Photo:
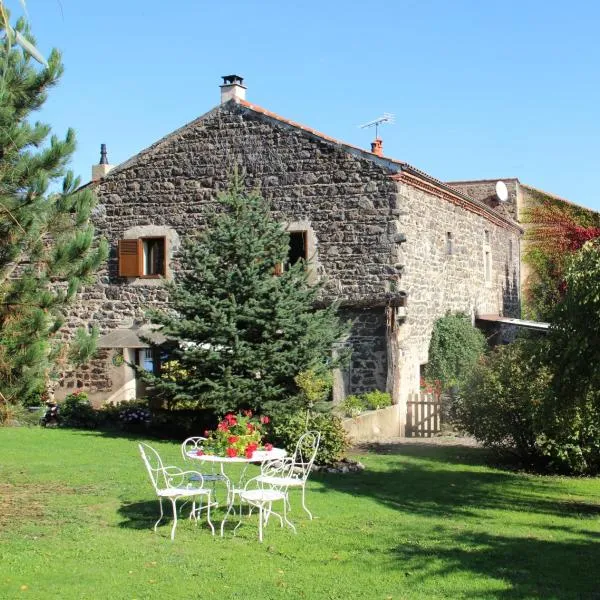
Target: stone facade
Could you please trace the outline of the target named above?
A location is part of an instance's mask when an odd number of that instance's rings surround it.
[[[434,320],[449,310],[518,315],[518,257],[520,229],[503,215],[407,165],[341,143],[283,119],[245,101],[233,99],[178,130],[110,172],[94,186],[100,202],[94,216],[98,233],[108,238],[112,251],[106,269],[100,273],[98,284],[83,291],[69,326],[96,323],[104,334],[142,324],[146,307],[165,304],[167,298],[160,279],[118,277],[117,242],[158,231],[166,238],[170,268],[177,270],[173,257],[178,243],[190,232],[205,227],[207,212],[214,210],[216,194],[225,189],[234,168],[242,168],[248,188],[258,186],[271,204],[273,215],[292,230],[306,230],[312,254],[309,261],[313,276],[327,279],[322,302],[340,301],[344,314],[354,320],[348,342],[353,348],[353,360],[338,389],[338,396],[374,389],[388,389],[397,403],[419,387],[419,365],[426,362],[429,339]],[[90,379],[83,382],[96,401],[124,399],[114,392],[122,375],[112,363],[113,350],[90,367]],[[66,374],[62,384],[66,390],[80,379],[77,373]],[[448,245],[448,233],[452,234],[451,252]],[[491,270],[485,275],[486,259]]]

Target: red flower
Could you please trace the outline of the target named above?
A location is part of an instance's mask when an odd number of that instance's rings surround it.
[[[230,436],[228,439],[228,443],[231,444],[235,444],[239,439],[239,437],[237,436]]]
[[[253,432],[255,428],[253,424],[251,423],[247,423],[247,427],[246,425],[248,431]]]
[[[224,421],[218,424],[217,428],[220,431],[228,431],[229,427],[227,423],[227,422]]]
[[[226,455],[227,453],[228,457],[236,457],[237,455],[238,454],[236,449],[232,447],[228,447],[226,450]]]
[[[251,449],[250,446],[248,446],[245,451],[245,456],[247,459],[251,459],[253,455],[254,451],[254,449]]]
[[[250,410],[246,410],[244,411],[243,412],[244,416],[248,417],[252,417],[252,411]]]
[[[264,445],[264,449],[267,451],[271,451],[273,449],[273,445],[271,443],[267,443]]]
[[[204,451],[202,449],[198,449],[196,453],[197,456],[202,456],[204,455]]]
[[[229,413],[225,415],[225,421],[230,425],[235,425],[237,422],[237,418],[231,413]]]
[[[262,416],[260,419],[261,423],[266,424],[267,424],[271,421],[270,420],[268,416]]]
[[[256,442],[252,442],[248,444],[246,450],[249,450],[254,451],[258,448],[258,444]]]

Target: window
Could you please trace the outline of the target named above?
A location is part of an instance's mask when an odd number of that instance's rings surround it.
[[[166,237],[148,237],[146,238],[130,239],[120,240],[118,246],[119,276],[124,277],[166,277]]]
[[[448,255],[452,255],[453,253],[453,237],[452,232],[447,232],[446,235],[446,251]]]
[[[138,352],[138,358],[137,362],[138,366],[149,372],[155,372],[155,359],[154,352],[152,348],[141,348]]]
[[[508,259],[511,264],[513,260],[513,243],[512,239],[509,239],[508,254]]]
[[[484,230],[483,249],[483,257],[484,265],[483,263],[484,273],[484,280],[486,284],[491,283],[492,279],[492,258],[490,240],[490,230]]]
[[[286,263],[279,263],[275,268],[275,275],[281,275],[284,270],[295,264],[300,260],[307,261],[308,257],[307,246],[307,231],[291,231],[289,234],[289,242],[288,257]]]

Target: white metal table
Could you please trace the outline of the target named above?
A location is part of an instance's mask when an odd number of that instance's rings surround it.
[[[234,457],[205,454],[198,455],[194,450],[187,453],[188,457],[203,462],[216,464],[220,464],[220,471],[227,488],[227,513],[235,502],[235,498],[244,487],[244,482],[247,468],[250,463],[263,463],[267,461],[275,460],[284,458],[287,454],[286,449],[277,448],[273,448],[269,451],[263,450],[255,450],[250,458],[238,456]],[[227,475],[225,465],[239,464],[244,466],[235,485],[231,477]],[[224,519],[221,524],[221,536],[223,536]],[[240,515],[242,510],[240,505]]]

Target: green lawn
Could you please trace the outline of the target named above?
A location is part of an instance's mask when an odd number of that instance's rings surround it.
[[[238,536],[212,537],[204,523],[196,527],[187,520],[180,521],[174,544],[169,539],[170,519],[155,533],[151,530],[158,508],[137,451],[136,439],[97,433],[35,429],[0,429],[0,598],[121,599],[214,598],[267,599],[290,598],[395,600],[409,598],[538,598],[577,599],[600,598],[600,480],[529,476],[486,467],[485,452],[480,449],[410,445],[360,455],[367,469],[361,474],[315,475],[310,484],[309,503],[318,518],[308,522],[294,498],[292,517],[298,528],[297,535],[270,522],[262,546],[258,541],[255,515],[238,530]],[[176,444],[151,442],[169,459],[177,460],[179,449]]]

